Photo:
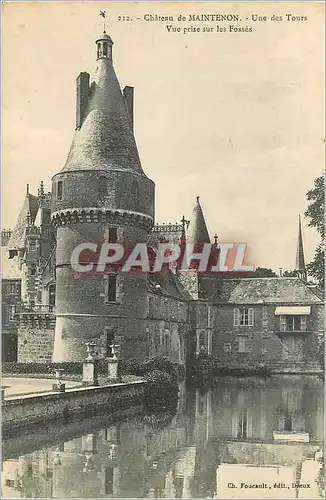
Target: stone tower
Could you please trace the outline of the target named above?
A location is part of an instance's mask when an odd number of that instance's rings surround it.
[[[154,207],[155,185],[143,172],[133,132],[133,88],[127,86],[122,93],[113,67],[112,56],[113,39],[105,33],[96,41],[97,66],[92,84],[88,73],[80,73],[77,79],[76,129],[71,148],[64,168],[52,178],[52,221],[56,228],[56,323],[53,362],[84,360],[86,351],[85,343],[91,341],[100,346],[103,355],[107,355],[110,343],[117,341],[122,345],[122,357],[136,357],[141,355],[146,332],[145,319],[147,315],[147,280],[145,275],[138,276],[118,273],[88,276],[75,274],[71,266],[70,260],[72,252],[77,245],[89,242],[101,245],[105,241],[121,243],[130,248],[136,242],[145,241],[154,223]],[[90,255],[83,258],[86,265]]]

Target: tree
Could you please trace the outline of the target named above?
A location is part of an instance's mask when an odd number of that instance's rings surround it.
[[[314,188],[308,191],[306,195],[309,205],[304,215],[310,220],[308,224],[310,227],[314,227],[321,236],[321,242],[316,249],[313,261],[306,265],[309,275],[310,275],[317,280],[320,287],[324,289],[324,276],[325,254],[325,238],[324,215],[324,205],[325,183],[324,175],[323,175],[314,180]]]
[[[257,278],[272,277],[277,277],[277,274],[271,269],[262,267],[258,267],[253,273],[251,277]]]
[[[297,277],[297,275],[298,275],[296,270],[285,270],[284,272],[283,270],[282,277]]]

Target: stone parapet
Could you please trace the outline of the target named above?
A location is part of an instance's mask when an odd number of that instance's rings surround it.
[[[95,415],[104,411],[114,411],[140,405],[143,403],[145,387],[146,382],[142,381],[127,383],[120,383],[96,387],[87,387],[67,389],[66,392],[50,392],[39,394],[20,396],[16,396],[5,398],[2,407],[2,429],[5,436],[13,435],[19,429],[29,428],[34,425],[38,425],[55,420],[60,420],[67,421]]]

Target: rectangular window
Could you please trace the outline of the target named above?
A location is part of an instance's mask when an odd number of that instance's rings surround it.
[[[296,316],[280,316],[280,331],[285,332],[306,331],[307,329],[307,318],[308,317],[304,316],[294,315]]]
[[[149,317],[153,317],[154,315],[154,299],[153,297],[149,297],[148,301],[148,305],[149,309],[148,314]]]
[[[99,179],[99,194],[102,198],[102,196],[106,196],[108,194],[107,183],[107,179],[105,176],[101,176]]]
[[[109,230],[109,243],[116,243],[117,241],[117,227],[110,227]]]
[[[32,252],[33,251],[36,249],[36,240],[34,239],[30,239],[29,242],[29,248]]]
[[[252,308],[248,308],[242,307],[244,308],[235,308],[234,311],[234,326],[253,326],[254,324],[254,309]]]
[[[13,295],[17,293],[17,289],[16,284],[12,283],[10,283],[6,286],[8,287],[7,289],[9,294]]]
[[[35,276],[36,274],[36,265],[32,265],[30,268],[30,274],[31,276]]]
[[[307,329],[307,317],[305,316],[301,316],[300,319],[300,330],[302,331],[306,331]]]
[[[240,313],[239,308],[235,308],[234,311],[234,326],[239,326],[240,324]]]
[[[242,353],[246,353],[249,352],[249,344],[248,346],[249,341],[248,337],[244,336],[239,336],[238,339],[238,351]]]
[[[285,332],[286,330],[286,316],[280,316],[280,331]]]
[[[117,289],[116,291],[117,285],[117,276],[113,274],[109,275],[108,274],[107,287],[107,300],[110,302],[116,302],[116,295]]]
[[[232,349],[231,346],[231,344],[229,343],[224,343],[224,353],[230,353]]]
[[[254,312],[253,308],[249,308],[248,311],[248,326],[253,326],[254,324]]]
[[[248,426],[247,417],[247,409],[243,409],[240,413],[238,423],[238,428],[237,437],[240,438],[247,438],[247,424]]]
[[[15,319],[16,308],[15,305],[10,305],[9,308],[9,313],[8,318],[9,316],[9,321],[14,321]]]
[[[63,182],[61,181],[59,181],[57,185],[57,198],[58,200],[62,200],[63,194]]]

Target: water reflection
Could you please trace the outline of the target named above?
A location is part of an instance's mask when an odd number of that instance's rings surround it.
[[[122,419],[114,424],[103,417],[64,427],[58,427],[54,433],[52,428],[15,439],[10,439],[5,443],[2,479],[2,493],[4,498],[64,498],[73,497],[96,498],[100,497],[199,498],[321,498],[321,449],[323,437],[323,390],[321,382],[313,377],[279,376],[266,381],[255,379],[222,379],[213,390],[187,389],[182,384],[177,412],[169,423],[163,425],[150,418],[138,417]]]

